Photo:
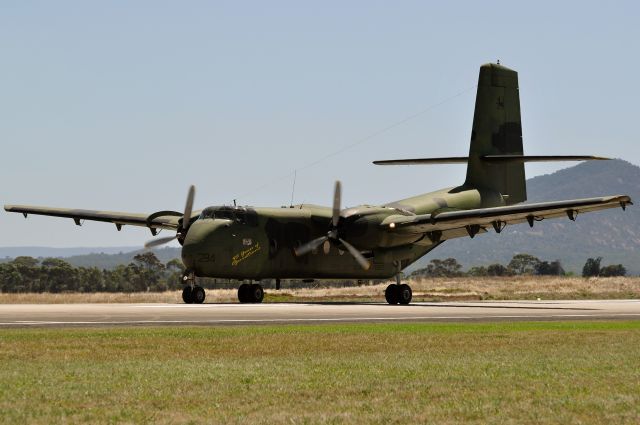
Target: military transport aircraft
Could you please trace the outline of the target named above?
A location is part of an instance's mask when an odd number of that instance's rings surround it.
[[[633,204],[629,196],[621,195],[527,204],[524,162],[607,159],[593,156],[524,156],[523,149],[517,72],[498,64],[486,64],[480,67],[469,157],[409,159],[374,161],[379,165],[467,163],[466,181],[461,185],[378,206],[366,205],[341,209],[341,184],[336,182],[332,208],[305,204],[282,208],[257,208],[241,206],[213,206],[193,213],[194,187],[190,187],[184,212],[166,211],[144,214],[12,205],[5,206],[5,211],[72,218],[78,226],[83,219],[114,223],[118,230],[127,225],[148,227],[154,237],[159,229],[176,230],[175,236],[151,240],[146,246],[152,247],[177,239],[182,246],[182,260],[185,266],[183,299],[187,303],[203,303],[205,290],[196,283],[196,277],[216,277],[258,282],[262,279],[276,279],[276,288],[284,278],[316,279],[329,278],[384,279],[396,276],[396,283],[386,287],[385,298],[389,304],[409,304],[412,298],[412,289],[401,281],[401,271],[448,239],[473,236],[490,230],[500,233],[507,225],[526,222],[530,226],[544,219],[565,217],[573,221],[581,213]],[[262,301],[264,293],[260,283],[241,283],[237,296],[241,303]]]

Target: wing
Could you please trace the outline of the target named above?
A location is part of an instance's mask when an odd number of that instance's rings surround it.
[[[161,211],[151,214],[142,214],[118,212],[75,209],[70,209],[17,205],[5,205],[4,209],[8,212],[22,213],[26,217],[30,214],[58,217],[72,218],[77,225],[81,225],[83,220],[107,222],[115,224],[119,231],[123,225],[129,225],[146,227],[150,228],[152,233],[155,234],[157,229],[177,229],[183,213],[172,211]]]
[[[567,217],[574,221],[579,214],[617,207],[625,207],[633,204],[629,196],[623,195],[612,196],[540,203],[457,211],[411,216],[391,216],[383,224],[389,231],[401,233],[424,234],[433,242],[467,235],[472,237],[476,234],[492,228],[499,233],[508,224],[514,224],[526,222],[532,227],[535,222],[550,218]]]

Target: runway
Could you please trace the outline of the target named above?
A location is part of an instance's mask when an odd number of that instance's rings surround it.
[[[0,328],[17,327],[114,326],[209,325],[294,324],[330,323],[395,322],[473,322],[518,321],[617,320],[640,320],[640,300],[572,300],[568,301],[509,301],[417,303],[406,306],[371,303],[278,303],[256,304],[208,304],[196,305],[174,304],[10,304],[0,305]]]

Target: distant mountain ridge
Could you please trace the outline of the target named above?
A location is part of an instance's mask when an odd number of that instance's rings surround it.
[[[453,257],[466,267],[496,263],[506,264],[515,253],[529,253],[545,260],[561,260],[565,270],[580,272],[587,258],[602,256],[604,264],[621,263],[633,274],[640,274],[640,167],[619,159],[587,162],[546,175],[538,176],[527,180],[528,203],[612,195],[629,195],[635,203],[624,211],[617,209],[579,215],[575,223],[565,219],[548,220],[535,224],[532,229],[526,224],[509,226],[499,235],[491,231],[473,239],[463,238],[447,241],[431,253],[414,264],[411,269],[425,266],[431,259]]]
[[[58,257],[60,258],[97,253],[112,254],[124,253],[139,250],[139,247],[124,246],[118,247],[75,247],[63,248],[32,246],[26,246],[24,247],[0,247],[0,258],[8,257],[13,258],[20,256],[30,256],[35,258],[42,257]]]
[[[44,258],[51,257],[62,258],[69,263],[75,266],[82,267],[96,267],[102,269],[111,269],[123,264],[129,264],[135,255],[145,251],[137,247],[118,247],[66,248],[28,247],[9,247],[5,248],[0,248],[0,262],[9,260],[18,256],[30,256],[36,258]],[[175,258],[180,258],[180,248],[170,247],[165,247],[152,250],[160,260],[165,263]]]

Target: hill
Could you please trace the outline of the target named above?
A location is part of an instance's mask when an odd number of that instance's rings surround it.
[[[633,274],[640,274],[640,167],[622,160],[587,162],[546,175],[535,177],[527,181],[528,202],[537,202],[621,194],[629,194],[636,205],[628,207],[625,212],[619,209],[586,214],[578,216],[576,222],[560,219],[544,221],[531,228],[526,224],[509,226],[499,235],[491,231],[473,239],[463,238],[447,241],[433,252],[413,265],[411,269],[423,267],[432,259],[453,257],[467,267],[475,265],[485,265],[498,262],[506,264],[515,253],[529,253],[545,260],[560,260],[567,271],[580,272],[587,258],[601,256],[604,264],[621,263]]]
[[[128,264],[132,262],[135,255],[146,250],[137,249],[129,252],[122,252],[115,254],[93,253],[68,257],[64,259],[71,264],[78,267],[97,267],[101,269],[111,269],[122,264]],[[152,250],[161,262],[166,263],[175,258],[180,258],[180,248],[167,247]]]
[[[36,258],[40,257],[44,258],[47,257],[64,258],[68,257],[95,253],[112,254],[116,254],[126,252],[130,252],[139,249],[139,247],[124,246],[118,247],[81,247],[59,248],[36,246],[25,246],[21,247],[0,247],[0,258],[14,258],[20,256],[28,256]]]
[[[132,262],[134,256],[139,253],[145,251],[136,247],[105,247],[83,248],[58,248],[36,247],[12,247],[10,248],[0,248],[0,262],[4,261],[8,261],[18,256],[30,256],[36,258],[45,258],[49,257],[62,258],[69,263],[78,267],[97,267],[101,269],[111,269],[122,264],[126,265]],[[180,249],[172,247],[165,247],[153,250],[153,251],[163,264],[174,258],[180,258]]]

